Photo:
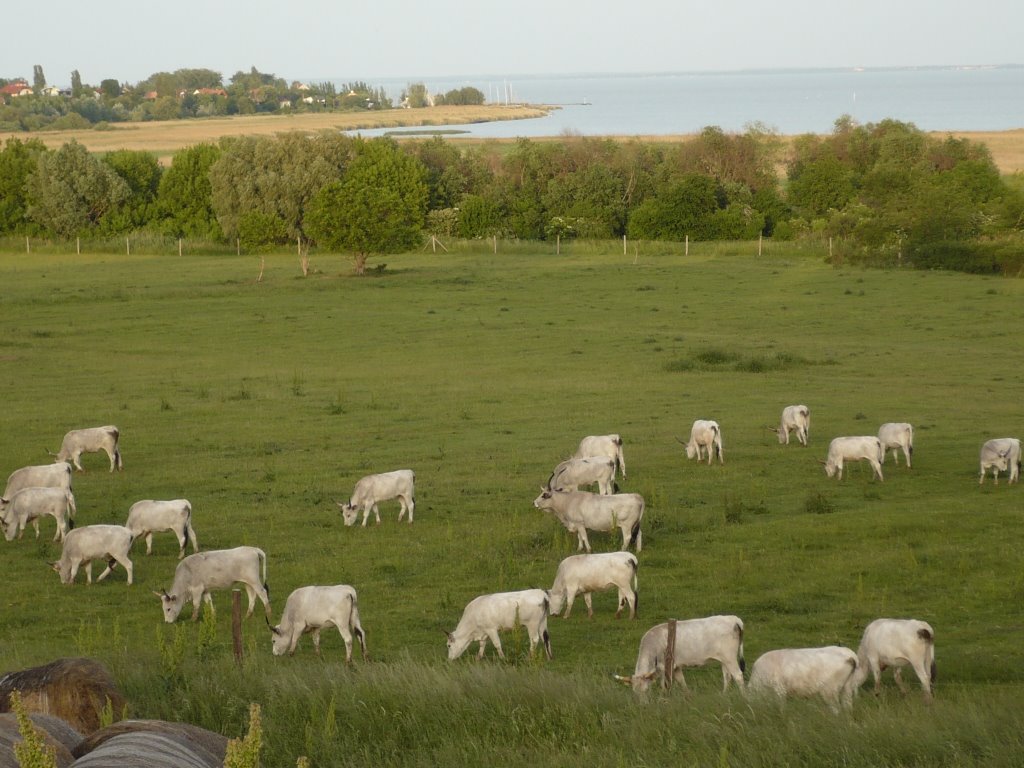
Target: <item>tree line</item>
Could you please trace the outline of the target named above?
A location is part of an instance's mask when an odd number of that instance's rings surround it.
[[[832,239],[834,259],[997,273],[1024,268],[1024,177],[1002,177],[985,145],[964,139],[932,137],[911,124],[890,120],[860,126],[843,116],[828,136],[805,135],[788,143],[759,125],[733,135],[711,126],[683,143],[579,137],[461,145],[436,137],[426,140],[366,139],[331,133],[228,138],[179,150],[165,170],[149,153],[125,150],[95,157],[74,141],[50,151],[37,140],[10,139],[0,153],[0,234],[28,234],[68,239],[143,232],[239,243],[254,250],[295,242],[353,254],[359,271],[371,255],[416,247],[425,236],[549,240],[568,238],[662,240]]]
[[[103,79],[98,86],[85,84],[77,70],[72,71],[70,89],[48,88],[42,66],[35,65],[32,80],[0,78],[0,87],[21,82],[33,93],[0,99],[0,130],[8,132],[100,128],[116,122],[135,122],[258,113],[387,110],[396,106],[382,87],[373,87],[360,80],[338,85],[331,82],[290,82],[252,67],[248,72],[238,70],[226,83],[220,73],[209,69],[180,69],[173,72],[158,72],[135,84],[122,83],[112,78]],[[477,105],[484,103],[484,93],[473,87],[454,89],[443,94],[431,94],[423,83],[412,83],[401,93],[400,104],[412,108],[429,106],[434,104]]]

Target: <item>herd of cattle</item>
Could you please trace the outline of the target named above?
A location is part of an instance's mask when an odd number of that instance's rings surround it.
[[[61,558],[52,564],[63,584],[72,584],[83,563],[90,584],[94,559],[108,564],[97,580],[103,580],[120,563],[132,585],[133,567],[129,554],[135,540],[144,538],[150,555],[154,532],[173,531],[179,543],[179,559],[170,588],[159,591],[165,622],[174,623],[187,601],[193,604],[192,620],[197,620],[202,600],[213,610],[211,592],[240,584],[246,589],[250,617],[259,598],[270,625],[271,612],[266,583],[266,554],[252,546],[200,552],[188,500],[143,500],[131,505],[125,525],[92,525],[74,528],[75,502],[72,490],[72,466],[81,471],[81,453],[105,451],[112,471],[123,468],[116,426],[69,431],[53,464],[24,467],[11,473],[0,501],[0,525],[8,542],[22,536],[29,522],[39,537],[39,518],[50,516],[56,520],[55,540],[63,541]],[[631,618],[636,617],[638,556],[626,550],[642,551],[641,525],[646,503],[640,494],[617,492],[616,473],[627,477],[622,438],[615,434],[584,437],[574,456],[556,466],[533,506],[551,513],[578,540],[577,553],[559,563],[552,588],[480,595],[468,603],[456,628],[447,635],[448,659],[457,659],[476,641],[482,658],[489,640],[504,659],[499,632],[521,625],[527,630],[531,656],[539,644],[551,658],[547,618],[562,612],[568,618],[575,598],[581,594],[592,616],[591,593],[617,588],[617,618],[626,607]],[[909,619],[878,619],[867,626],[857,653],[839,646],[768,651],[752,667],[748,688],[786,695],[820,695],[834,708],[851,705],[854,693],[872,672],[877,692],[882,670],[891,666],[901,691],[900,666],[911,665],[929,699],[935,674],[933,629],[925,622]],[[633,676],[617,678],[641,693],[655,680],[685,684],[682,669],[716,661],[721,664],[725,689],[731,681],[744,688],[743,621],[734,615],[656,624],[642,638]],[[300,636],[310,632],[318,655],[320,630],[331,625],[339,630],[350,663],[354,637],[366,657],[365,635],[360,622],[357,592],[349,585],[299,587],[289,595],[279,623],[271,628],[273,654],[294,653]],[[827,475],[841,478],[845,462],[866,460],[880,481],[887,452],[902,453],[909,468],[913,451],[913,427],[907,423],[887,423],[873,436],[837,437],[831,441],[824,464]],[[399,499],[399,520],[413,521],[415,506],[415,474],[406,469],[366,476],[358,481],[348,502],[338,502],[345,525],[353,525],[361,514],[364,527],[372,511],[379,525],[378,503]],[[1008,472],[1010,483],[1018,480],[1021,462],[1020,441],[1014,437],[989,440],[980,449],[980,483],[990,469],[997,484],[999,472]],[[687,458],[724,463],[721,426],[715,421],[697,420],[685,445]],[[811,416],[806,405],[786,406],[776,431],[780,443],[788,444],[792,432],[803,446],[808,445]],[[592,555],[587,531],[615,531],[622,533],[622,551]],[[578,489],[597,485],[598,494]],[[189,541],[194,554],[184,556]]]

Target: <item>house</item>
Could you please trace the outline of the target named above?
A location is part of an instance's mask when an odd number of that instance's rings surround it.
[[[227,93],[225,89],[221,88],[199,88],[194,91],[192,95],[203,96],[216,96],[227,97]]]
[[[28,84],[27,81],[21,80],[9,83],[0,89],[0,97],[16,97],[20,96],[33,95],[34,91]]]

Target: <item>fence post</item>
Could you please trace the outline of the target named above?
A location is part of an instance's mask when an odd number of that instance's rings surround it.
[[[179,236],[178,241],[178,254],[180,258],[182,255],[182,240]]]
[[[26,245],[26,252],[29,253],[31,252],[30,247],[29,235],[28,237],[27,234],[25,239]]]
[[[628,255],[627,252],[627,238],[625,234],[623,236],[623,253],[624,257]]]
[[[497,244],[496,235],[492,235],[493,243],[493,251],[495,255],[497,252]]]
[[[130,256],[130,241],[128,237],[126,237],[126,255]]]
[[[759,233],[758,248],[758,256],[761,257],[762,253],[762,247],[763,233]]]
[[[242,660],[242,636],[241,629],[242,625],[241,618],[242,614],[241,607],[241,591],[235,588],[232,592],[232,628],[233,652],[236,663],[241,664]]]
[[[665,684],[666,688],[670,689],[673,681],[674,673],[674,657],[676,638],[676,620],[673,619],[668,621],[667,636],[667,641],[665,659]]]
[[[76,255],[80,255],[81,252],[80,247],[80,237],[76,237]]]
[[[684,256],[688,256],[689,247],[688,240],[688,233],[685,237],[685,247]]]

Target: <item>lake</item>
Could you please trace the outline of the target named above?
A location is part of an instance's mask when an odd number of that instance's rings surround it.
[[[368,82],[375,87],[384,87],[397,105],[403,88],[412,82],[423,82],[433,94],[471,85],[482,91],[488,101],[561,105],[545,118],[458,126],[473,136],[498,138],[551,136],[569,133],[584,135],[664,135],[692,133],[712,124],[728,131],[741,131],[756,122],[785,134],[830,132],[836,119],[846,113],[862,124],[890,118],[912,123],[922,130],[1003,130],[1024,127],[1024,66],[932,68],[758,71],[703,73],[610,74],[546,76],[388,79]],[[382,131],[359,131],[366,136],[381,135]]]

